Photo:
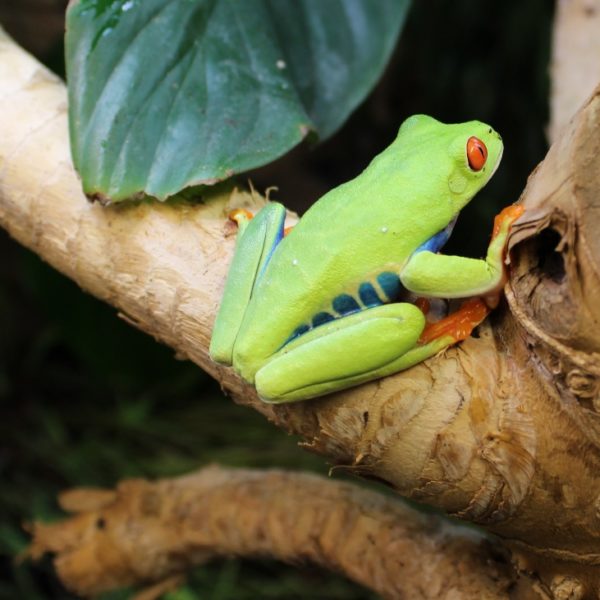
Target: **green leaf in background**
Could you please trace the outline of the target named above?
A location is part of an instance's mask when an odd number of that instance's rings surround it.
[[[391,53],[411,0],[80,0],[71,4],[67,14],[66,56],[69,91],[72,155],[88,195],[115,201],[146,194],[163,199],[190,185],[215,182],[238,172],[266,164],[299,143],[311,131],[324,138],[336,130],[377,81]]]

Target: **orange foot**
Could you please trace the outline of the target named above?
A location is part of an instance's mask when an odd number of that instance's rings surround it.
[[[241,221],[250,220],[254,217],[253,213],[245,209],[238,208],[229,212],[228,218],[233,221],[239,226]]]
[[[453,344],[461,341],[470,336],[474,328],[482,322],[489,313],[490,310],[483,300],[479,298],[474,298],[464,302],[458,310],[447,317],[436,322],[425,326],[418,343],[425,344],[444,336],[451,336],[454,340]]]
[[[292,230],[294,227],[293,225],[284,228],[284,232],[283,233],[284,237],[288,235]]]
[[[515,221],[522,215],[524,211],[524,207],[519,205],[511,205],[506,207],[495,217],[492,238],[493,239],[498,235],[504,223],[508,221],[509,227]]]

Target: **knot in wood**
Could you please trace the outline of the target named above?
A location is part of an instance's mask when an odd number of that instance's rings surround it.
[[[553,600],[580,600],[584,597],[585,589],[583,584],[577,579],[570,576],[558,575],[553,578],[550,586],[552,594]]]
[[[597,411],[600,406],[598,406],[600,399],[597,398],[599,389],[599,381],[594,375],[578,368],[574,368],[566,375],[566,383],[570,391],[577,397],[583,399],[589,399],[594,398],[594,407]]]

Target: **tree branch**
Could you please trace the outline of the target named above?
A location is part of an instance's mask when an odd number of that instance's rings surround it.
[[[551,141],[556,141],[570,120],[600,81],[600,0],[561,0],[556,3],[556,15],[554,20],[552,50],[551,75],[552,89],[550,99],[550,123],[548,129],[548,136]]]
[[[55,563],[63,582],[77,594],[88,596],[118,587],[158,581],[219,556],[272,557],[291,564],[307,561],[341,573],[388,598],[495,598],[506,598],[513,581],[505,558],[473,531],[450,524],[433,515],[421,515],[396,501],[351,485],[311,475],[273,471],[227,470],[210,466],[189,476],[153,483],[143,480],[122,481],[114,492],[106,490],[78,490],[64,495],[62,504],[77,515],[59,524],[36,524],[30,553],[35,559],[48,551],[56,553]]]

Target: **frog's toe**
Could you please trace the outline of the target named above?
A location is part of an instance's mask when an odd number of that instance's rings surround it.
[[[254,216],[252,212],[246,209],[240,208],[236,208],[228,213],[228,218],[239,226],[243,222],[247,222],[251,220]]]

